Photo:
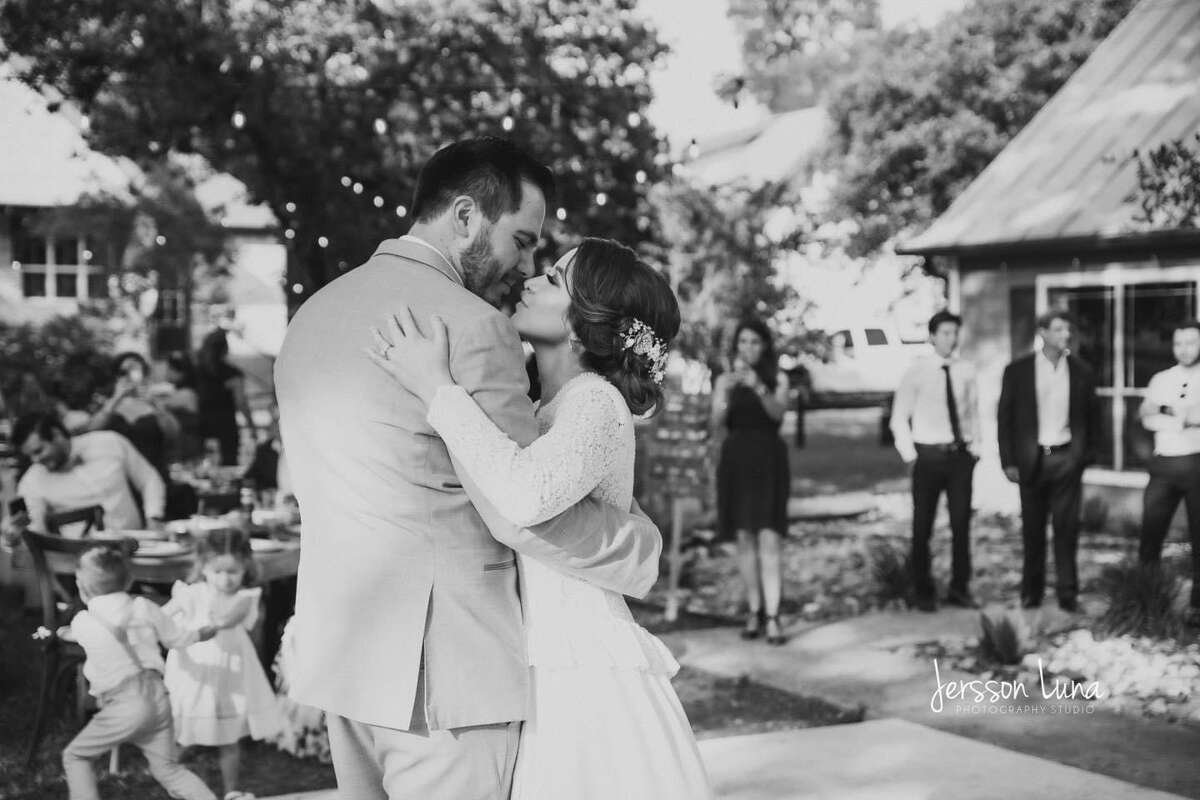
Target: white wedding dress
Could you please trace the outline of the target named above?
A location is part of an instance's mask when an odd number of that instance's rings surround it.
[[[522,731],[511,800],[704,800],[713,796],[692,731],[670,680],[679,667],[667,647],[635,622],[622,596],[561,574],[535,560],[518,555],[527,645],[531,668],[532,706]],[[515,524],[526,526],[551,518],[589,494],[625,510],[631,507],[634,472],[634,436],[632,416],[619,392],[599,375],[588,372],[569,381],[537,414],[540,438],[523,450],[496,427],[461,386],[440,387],[431,405],[427,419],[498,512]]]

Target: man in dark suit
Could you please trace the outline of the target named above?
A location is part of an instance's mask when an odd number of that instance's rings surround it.
[[[1070,317],[1063,311],[1049,311],[1037,321],[1043,347],[1016,359],[1005,369],[998,409],[998,432],[1000,456],[1006,476],[1020,486],[1024,556],[1021,596],[1024,608],[1040,607],[1045,586],[1046,526],[1048,516],[1053,523],[1057,597],[1061,609],[1074,612],[1077,608],[1078,579],[1076,565],[1083,468],[1091,462],[1099,433],[1094,381],[1089,367],[1068,352],[1073,328]]]

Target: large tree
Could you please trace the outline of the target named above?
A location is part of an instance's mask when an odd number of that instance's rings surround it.
[[[561,196],[551,213],[550,238],[585,232],[635,242],[653,237],[655,226],[645,190],[666,168],[665,145],[642,115],[652,96],[646,74],[665,47],[635,11],[633,0],[76,0],[7,0],[0,12],[0,40],[18,59],[24,80],[57,88],[89,114],[92,141],[100,150],[132,156],[141,163],[162,159],[171,151],[197,153],[246,184],[253,198],[274,211],[290,249],[288,281],[296,303],[342,271],[365,260],[379,240],[408,229],[407,209],[418,168],[439,146],[460,137],[488,133],[510,136],[547,160],[560,177]]]
[[[960,12],[949,15],[932,29],[907,28],[881,33],[874,47],[861,49],[862,57],[830,97],[829,108],[837,132],[832,165],[840,178],[831,218],[853,221],[857,230],[850,238],[850,251],[869,255],[896,238],[913,234],[933,221],[1056,92],[1134,5],[1135,0],[973,0]]]
[[[774,111],[789,111],[821,103],[836,77],[852,67],[858,51],[870,33],[878,32],[881,24],[878,0],[730,0],[728,14],[741,39],[743,68],[740,74],[725,76],[717,91],[736,103],[742,93],[748,93]]]

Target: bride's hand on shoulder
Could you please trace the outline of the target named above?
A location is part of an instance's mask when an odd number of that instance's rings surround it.
[[[373,345],[365,350],[374,363],[387,372],[404,387],[415,394],[428,405],[439,386],[454,384],[449,367],[449,346],[445,322],[438,316],[432,316],[424,332],[419,327],[410,308],[405,306],[399,314],[391,315],[385,332],[372,325]]]

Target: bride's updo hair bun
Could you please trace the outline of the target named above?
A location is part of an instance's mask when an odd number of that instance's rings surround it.
[[[641,415],[659,406],[662,398],[662,369],[666,352],[680,328],[680,313],[677,300],[664,276],[640,259],[632,249],[609,239],[586,238],[579,246],[568,268],[571,304],[568,310],[568,322],[582,345],[581,365],[604,377],[619,390],[633,415]]]

